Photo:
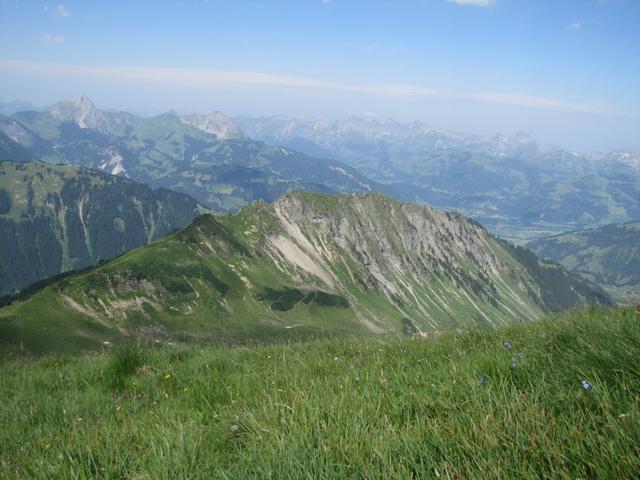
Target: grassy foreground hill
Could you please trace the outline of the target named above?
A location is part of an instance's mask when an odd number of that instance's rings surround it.
[[[598,228],[572,232],[545,238],[530,243],[528,247],[541,257],[562,264],[566,269],[602,286],[617,301],[628,304],[640,302],[640,221],[618,224],[613,224]]]
[[[540,318],[545,311],[605,299],[598,291],[565,273],[546,286],[538,277],[562,268],[532,268],[516,259],[509,250],[477,224],[455,213],[442,212],[420,205],[404,204],[378,194],[332,196],[313,193],[290,193],[273,204],[256,203],[229,217],[201,216],[187,228],[90,271],[53,284],[24,301],[0,310],[0,349],[24,349],[32,353],[94,349],[103,344],[139,337],[160,341],[235,342],[285,336],[375,334],[401,333],[420,336],[435,332],[478,325],[497,326]]]
[[[163,189],[153,189],[149,186],[87,168],[68,165],[54,165],[37,162],[0,161],[0,296],[12,294],[34,283],[70,270],[82,269],[145,244],[186,225],[206,209],[186,195]]]
[[[636,365],[640,354],[640,314],[632,310],[591,308],[524,325],[444,334],[433,339],[405,338],[348,339],[238,348],[136,347],[83,357],[51,356],[35,362],[7,361],[0,369],[0,476],[7,478],[218,478],[237,479],[260,478],[543,478],[634,479],[640,469],[640,374]]]

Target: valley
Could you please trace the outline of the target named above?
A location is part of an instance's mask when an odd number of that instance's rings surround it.
[[[598,228],[571,232],[534,241],[527,246],[540,257],[562,264],[566,269],[602,286],[616,301],[628,305],[640,303],[640,221],[618,224],[613,224]]]
[[[520,244],[548,235],[610,223],[637,220],[640,216],[640,152],[629,150],[616,150],[606,154],[573,152],[542,144],[526,134],[482,136],[430,127],[422,122],[402,122],[391,119],[353,116],[333,121],[276,116],[272,117],[236,117],[236,122],[249,136],[274,145],[282,145],[317,156],[335,158],[357,169],[378,185],[379,190],[405,201],[428,203],[437,208],[457,210],[478,221],[495,234]]]

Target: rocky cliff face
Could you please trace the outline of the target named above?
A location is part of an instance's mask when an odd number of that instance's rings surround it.
[[[479,325],[489,327],[537,319],[549,308],[543,289],[547,287],[501,244],[477,224],[455,213],[440,212],[424,206],[401,203],[376,193],[331,196],[321,194],[293,192],[271,204],[257,202],[230,216],[203,215],[182,231],[124,255],[92,271],[50,286],[28,301],[0,311],[0,327],[9,328],[16,317],[37,324],[37,314],[44,306],[64,320],[61,337],[74,323],[82,333],[83,342],[117,341],[121,335],[213,341],[242,341],[307,334],[369,334],[398,333],[418,335]],[[571,296],[568,305],[576,305],[587,299],[589,291],[573,292],[570,274],[556,279]]]
[[[245,134],[239,126],[229,117],[222,112],[216,111],[207,115],[191,114],[179,117],[181,122],[199,129],[205,132],[216,135],[219,140],[236,139],[246,138]]]
[[[378,292],[405,317],[415,319],[421,330],[439,329],[446,325],[462,325],[468,322],[460,317],[473,318],[475,322],[492,324],[535,318],[539,315],[540,299],[537,286],[523,270],[514,264],[483,228],[458,214],[437,211],[425,206],[401,203],[375,193],[319,199],[301,193],[285,196],[273,205],[274,214],[285,234],[271,238],[272,244],[291,262],[311,273],[324,272],[320,277],[328,289],[336,285],[347,293],[362,288]],[[312,261],[300,262],[301,253]]]

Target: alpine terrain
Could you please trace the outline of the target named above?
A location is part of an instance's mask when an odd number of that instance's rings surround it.
[[[29,162],[0,161],[0,296],[14,293],[34,283],[70,270],[81,269],[111,258],[156,239],[191,222],[196,215],[208,211],[189,196],[163,189],[154,190],[148,186],[120,177],[82,167]]]
[[[277,116],[273,117],[236,117],[236,122],[250,137],[305,152],[311,155],[335,158],[352,166],[378,184],[378,189],[403,200],[429,203],[439,208],[454,208],[475,219],[497,234],[521,243],[550,234],[616,222],[624,222],[640,219],[640,152],[629,150],[616,150],[606,154],[573,152],[538,143],[527,134],[483,136],[466,134],[430,127],[421,122],[404,122],[374,117],[353,117],[332,121]]]
[[[640,304],[640,222],[619,223],[597,228],[573,232],[541,239],[531,243],[527,246],[539,256],[561,264],[568,270],[602,286],[615,300],[627,304]]]
[[[340,192],[363,192],[371,189],[370,182],[351,167],[337,161],[314,158],[287,148],[275,147],[247,138],[232,120],[218,111],[206,116],[196,114],[180,116],[174,113],[168,113],[149,118],[141,118],[126,112],[111,112],[98,109],[88,97],[83,96],[75,100],[58,103],[43,111],[27,111],[0,118],[0,158],[19,160],[25,158],[25,150],[30,158],[52,163],[67,163],[99,169],[156,187],[161,187],[188,194],[208,207],[221,212],[234,211],[256,199],[271,201],[291,190],[307,190],[331,193]]]
[[[421,336],[444,330],[478,326],[494,327],[541,318],[547,311],[595,301],[608,302],[605,294],[554,265],[523,263],[510,253],[510,249],[477,224],[456,213],[442,212],[425,206],[402,203],[376,193],[332,196],[298,192],[285,195],[273,204],[257,202],[230,216],[202,215],[183,230],[128,253],[104,265],[53,284],[28,299],[0,310],[0,335],[5,349],[23,348],[33,353],[64,349],[95,349],[104,343],[139,337],[162,341],[242,341],[329,334],[334,335],[400,333]]]

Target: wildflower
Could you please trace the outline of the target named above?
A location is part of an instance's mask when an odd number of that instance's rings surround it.
[[[239,426],[234,424],[235,425],[231,425],[229,431],[230,429],[230,433],[234,434],[238,432],[239,428]]]
[[[183,388],[183,392],[185,392],[185,393],[189,390],[187,386],[184,386]]]
[[[507,350],[512,350],[513,346],[512,347],[512,343],[508,342],[504,342],[503,345]]]
[[[45,443],[44,445],[43,443],[43,448],[45,449],[49,449],[51,448],[51,444],[49,443]]]
[[[517,359],[516,357],[512,357],[511,362],[512,369],[513,367],[514,369],[517,365]]]
[[[592,385],[586,380],[582,380],[581,383],[585,391],[588,391],[592,389]]]
[[[334,357],[334,361],[338,361],[339,359],[339,357]]]
[[[170,373],[166,373],[168,374],[165,374],[164,379],[167,380],[171,378],[171,374]]]
[[[121,408],[120,404],[116,404],[115,407],[116,412],[119,412]]]
[[[517,355],[521,358],[524,358],[525,357],[525,353],[523,352],[519,352]]]
[[[485,385],[486,383],[486,378],[484,376],[480,376],[482,377],[479,377],[479,384],[481,385]]]

